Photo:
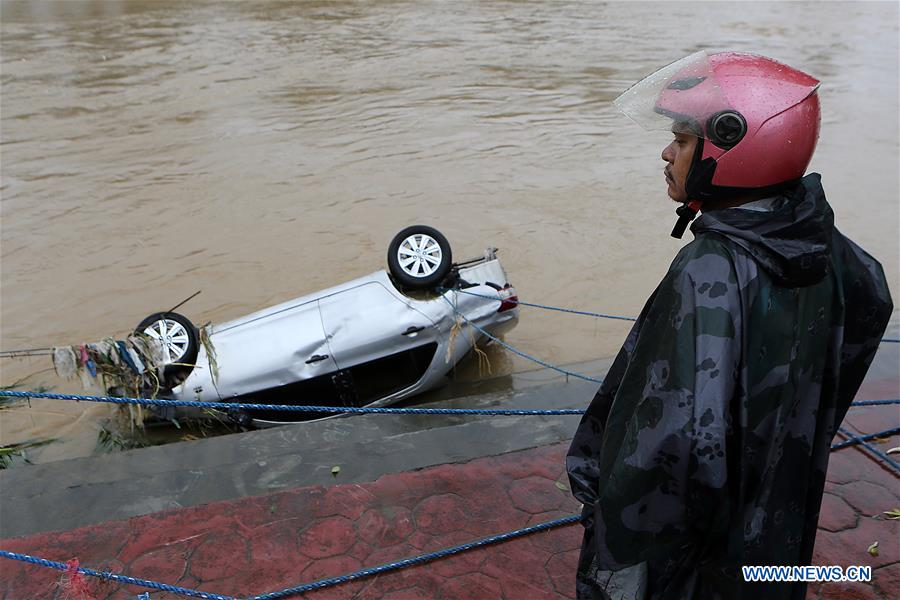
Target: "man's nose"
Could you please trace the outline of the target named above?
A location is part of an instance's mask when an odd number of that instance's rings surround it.
[[[674,156],[673,143],[671,143],[665,147],[662,152],[661,155],[662,160],[671,164],[675,163],[674,162]]]

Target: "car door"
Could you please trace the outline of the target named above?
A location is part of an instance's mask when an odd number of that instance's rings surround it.
[[[335,360],[330,354],[322,324],[318,301],[313,300],[298,305],[280,308],[270,312],[262,312],[235,323],[227,323],[213,331],[210,339],[215,350],[219,375],[216,387],[223,398],[253,394],[315,378],[338,370]]]
[[[357,404],[363,405],[411,386],[423,376],[434,355],[437,331],[433,321],[391,292],[380,282],[373,281],[320,299],[320,311],[330,350],[345,377],[344,385],[352,386],[356,394]]]

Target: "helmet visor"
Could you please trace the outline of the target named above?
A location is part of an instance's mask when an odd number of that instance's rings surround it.
[[[636,83],[614,100],[614,104],[627,116],[647,130],[674,130],[688,133],[716,141],[733,136],[738,138],[743,135],[742,131],[729,132],[728,127],[746,128],[742,118],[727,118],[723,120],[720,116],[737,114],[729,106],[713,70],[706,51],[701,51],[681,59],[662,68]]]

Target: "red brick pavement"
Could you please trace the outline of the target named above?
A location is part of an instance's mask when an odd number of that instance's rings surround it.
[[[577,512],[578,506],[557,484],[564,484],[563,459],[567,444],[557,444],[509,454],[380,477],[376,482],[300,488],[268,495],[164,512],[67,531],[32,535],[0,542],[1,548],[60,561],[78,558],[82,565],[196,589],[238,596],[257,594],[392,561]],[[446,559],[309,594],[317,600],[345,598],[542,599],[573,598],[573,577],[580,540],[580,527],[568,526]],[[874,584],[825,584],[810,586],[809,598],[896,598],[900,587],[900,546],[897,521],[883,520],[881,512],[900,507],[897,478],[855,449],[849,448],[832,454],[813,564],[870,565],[874,570]],[[0,590],[6,600],[65,597],[59,572],[11,561],[0,561]],[[847,422],[861,432],[885,429],[898,416],[881,408],[855,410]],[[95,599],[134,598],[145,589],[90,580],[90,589]],[[877,540],[880,554],[873,558],[866,549]],[[153,592],[154,600],[176,596]],[[900,445],[896,437],[881,448]]]
[[[831,453],[815,548],[814,565],[867,565],[873,568],[873,585],[858,583],[811,584],[807,598],[856,600],[900,597],[900,522],[885,519],[884,511],[900,508],[900,479],[887,467],[856,448],[845,448]],[[858,407],[851,409],[843,424],[846,429],[859,434],[873,433],[900,425],[900,406]],[[893,380],[866,386],[857,397],[879,398],[898,397],[897,381]],[[881,452],[900,445],[900,435],[873,443]],[[871,556],[866,549],[877,540],[878,557]],[[900,462],[900,455],[893,454],[894,462]]]
[[[164,512],[67,531],[32,535],[0,542],[3,549],[60,561],[78,558],[82,565],[191,588],[237,596],[259,594],[411,556],[572,514],[579,506],[557,483],[565,481],[562,463],[565,443],[458,464],[447,464],[413,472],[386,475],[371,483],[308,487],[268,495]],[[573,597],[573,571],[581,532],[575,525],[427,564],[309,594],[320,600],[343,598],[550,598]],[[0,588],[8,599],[59,597],[59,571],[3,560]],[[93,581],[89,582],[95,598],[134,598],[143,588]],[[175,595],[152,593],[154,600]]]

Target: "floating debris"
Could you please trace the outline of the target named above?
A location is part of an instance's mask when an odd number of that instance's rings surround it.
[[[217,382],[219,373],[218,368],[216,351],[210,339],[211,324],[208,324],[201,328],[199,335],[200,341],[207,355],[210,368],[211,377],[213,385],[215,386]]]
[[[52,349],[52,361],[57,375],[61,378],[66,379],[70,379],[75,376],[77,369],[77,359],[72,347],[58,347]]]
[[[52,360],[55,371],[62,379],[72,379],[76,376],[80,377],[84,387],[89,388],[99,379],[103,388],[127,394],[138,395],[144,392],[154,397],[158,393],[166,361],[165,351],[160,341],[138,332],[121,341],[107,338],[99,342],[79,345],[54,347],[52,351]]]

